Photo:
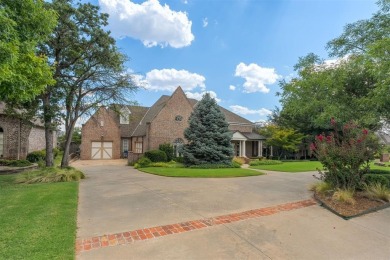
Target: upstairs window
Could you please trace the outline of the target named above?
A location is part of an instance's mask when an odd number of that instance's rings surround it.
[[[129,124],[129,117],[131,113],[129,109],[126,107],[125,107],[120,110],[120,124]]]

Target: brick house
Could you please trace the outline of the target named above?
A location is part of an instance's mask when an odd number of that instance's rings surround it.
[[[171,143],[174,147],[177,157],[180,151],[179,147],[185,144],[184,131],[188,126],[188,119],[192,112],[198,101],[194,99],[187,98],[181,87],[178,87],[171,96],[162,95],[151,107],[132,106],[116,107],[116,109],[101,107],[82,127],[81,159],[118,159],[129,153],[129,156],[138,156],[146,151],[157,149],[161,143]],[[219,107],[224,114],[229,125],[229,129],[233,132],[232,142],[236,156],[251,157],[260,157],[263,153],[263,141],[266,139],[253,131],[254,124],[246,119],[222,107]]]
[[[43,125],[40,120],[26,121],[16,116],[10,116],[5,113],[6,108],[6,104],[0,101],[0,158],[9,159],[25,159],[29,152],[45,149],[45,133]],[[54,133],[53,144],[56,148],[57,140],[56,133]]]

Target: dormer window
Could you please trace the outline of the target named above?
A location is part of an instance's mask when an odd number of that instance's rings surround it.
[[[129,117],[131,113],[129,109],[126,107],[125,107],[120,110],[120,124],[129,124]]]
[[[180,115],[178,115],[175,117],[175,121],[182,121],[183,119],[184,118]]]

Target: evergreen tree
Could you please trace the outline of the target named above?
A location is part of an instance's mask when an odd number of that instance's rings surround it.
[[[231,142],[232,133],[230,132],[224,115],[221,111],[215,100],[209,94],[205,94],[194,109],[189,119],[189,127],[185,130],[184,135],[188,142],[183,149],[184,162],[187,166],[191,165],[206,164],[231,164],[231,160],[233,155],[233,149]]]

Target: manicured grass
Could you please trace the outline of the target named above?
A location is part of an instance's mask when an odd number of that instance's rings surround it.
[[[251,166],[250,168],[265,170],[275,171],[288,172],[300,172],[311,171],[315,171],[318,169],[317,168],[322,170],[323,169],[322,164],[318,161],[290,161],[288,162],[283,162],[282,164],[272,165],[267,165]],[[385,170],[390,172],[390,167],[386,167],[374,165],[373,161],[370,164],[370,168],[373,169],[378,169]]]
[[[318,161],[292,161],[290,162],[283,162],[282,164],[272,165],[265,165],[251,166],[250,168],[266,170],[274,171],[289,172],[299,172],[312,171],[316,171],[317,168],[322,169],[322,164]]]
[[[78,182],[52,183],[32,184],[28,185],[24,184],[15,184],[14,181],[17,175],[0,175],[0,228],[1,232],[0,241],[0,259],[75,259],[76,220],[78,193]]]
[[[264,173],[257,171],[239,168],[233,168],[211,169],[207,169],[185,168],[177,168],[155,167],[148,167],[144,168],[137,169],[144,172],[153,174],[161,176],[172,177],[181,177],[204,178],[219,178],[240,177],[263,175]]]

